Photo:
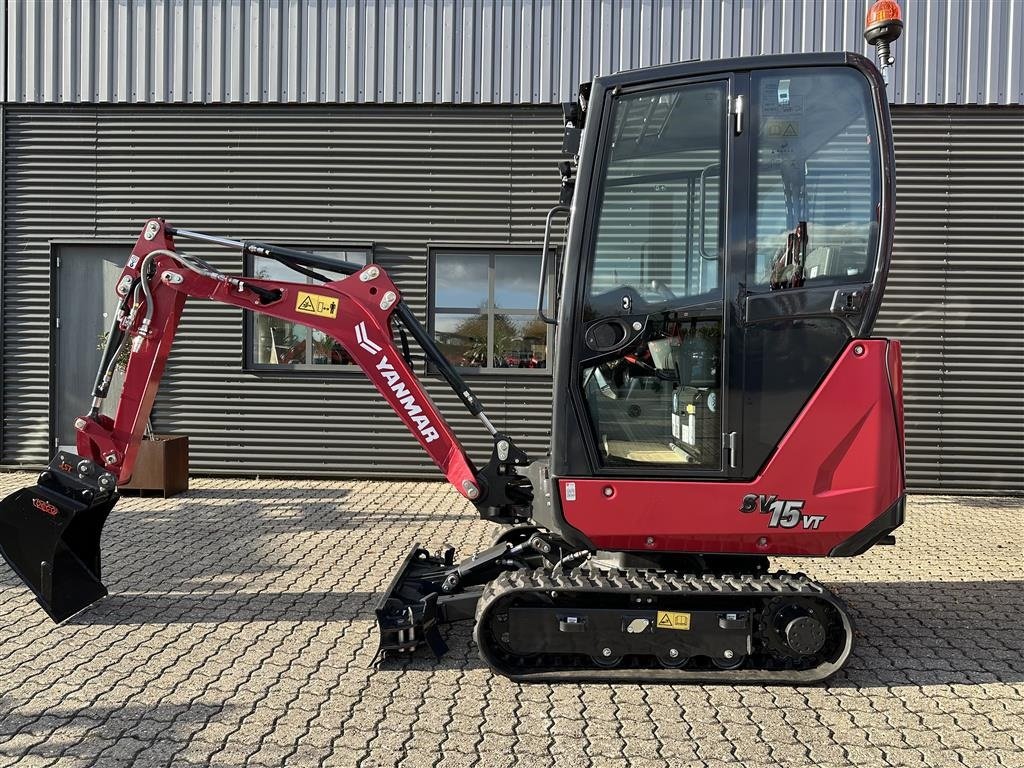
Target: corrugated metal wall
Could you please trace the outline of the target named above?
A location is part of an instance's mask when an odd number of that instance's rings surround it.
[[[894,110],[897,175],[896,250],[876,333],[903,339],[909,480],[916,490],[1024,492],[1024,109],[970,108],[955,109],[905,108]]]
[[[545,211],[557,201],[561,129],[558,113],[550,108],[310,107],[232,108],[8,108],[6,126],[5,251],[3,255],[4,398],[3,465],[42,464],[47,460],[49,240],[124,236],[129,249],[146,217],[158,213],[183,226],[282,243],[374,241],[376,260],[389,270],[422,320],[426,304],[426,242],[539,245]],[[242,311],[195,300],[187,307],[154,414],[155,430],[189,434],[194,471],[251,474],[437,476],[427,457],[359,371],[323,376],[241,373]],[[527,450],[545,447],[550,424],[550,377],[476,376],[473,383],[495,425],[521,436]],[[485,458],[490,442],[477,420],[468,416],[440,380],[428,377],[429,388],[477,458]],[[240,258],[227,251],[188,247],[225,270],[241,271]]]
[[[790,52],[848,50],[868,53],[862,34],[868,0],[47,0],[7,0],[3,98],[10,102],[225,102],[556,103],[573,99],[578,84],[596,75],[672,61]],[[896,46],[898,64],[893,103],[1024,104],[1024,4],[1016,0],[903,0],[906,35]]]
[[[6,108],[3,287],[4,367],[3,465],[42,464],[47,459],[49,238],[123,237],[131,243],[142,220],[155,212],[197,228],[282,242],[370,240],[421,318],[426,304],[426,241],[538,244],[544,211],[556,199],[560,115],[552,108],[253,107],[249,108]],[[1024,108],[897,108],[894,115],[898,177],[898,220],[894,265],[877,331],[904,339],[910,486],[917,491],[1024,491],[1024,312],[1024,153]],[[240,374],[242,336],[239,310],[198,301],[190,303],[156,412],[156,428],[191,435],[196,472],[435,476],[422,452],[359,373],[326,377]],[[510,379],[502,375],[473,380],[496,422],[541,450],[549,423],[550,379]],[[432,390],[475,452],[486,448],[478,427],[435,382]],[[224,268],[239,269],[238,261],[220,252],[194,249]]]

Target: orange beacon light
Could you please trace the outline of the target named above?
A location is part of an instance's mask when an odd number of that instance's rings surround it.
[[[870,44],[875,46],[877,59],[884,81],[888,84],[888,69],[895,61],[890,51],[890,44],[899,38],[903,30],[902,12],[897,0],[876,0],[869,9],[866,17],[864,35],[865,40]]]

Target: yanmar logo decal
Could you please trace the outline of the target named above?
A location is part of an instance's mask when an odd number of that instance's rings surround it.
[[[58,508],[51,503],[43,499],[37,498],[33,498],[32,501],[33,506],[45,513],[51,516],[57,516],[59,512]]]
[[[380,355],[376,368],[381,377],[396,396],[401,404],[404,411],[416,426],[419,432],[427,443],[433,442],[439,438],[439,433],[432,425],[428,416],[423,414],[423,409],[418,405],[414,396],[410,393],[406,384],[385,355]],[[360,322],[354,328],[357,341],[361,348],[374,355],[379,355],[382,349],[379,345],[369,339],[364,322]]]
[[[355,326],[355,335],[360,346],[365,350],[375,355],[381,352],[381,347],[368,339],[364,321]]]

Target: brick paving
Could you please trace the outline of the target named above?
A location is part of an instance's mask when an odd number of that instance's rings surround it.
[[[170,499],[124,498],[110,517],[104,536],[105,575],[111,596],[63,626],[54,627],[6,567],[0,566],[0,765],[29,766],[496,766],[926,766],[1024,766],[1024,544],[1022,499],[914,497],[896,547],[880,547],[855,560],[779,560],[778,567],[801,569],[833,586],[849,602],[858,625],[858,647],[846,669],[826,687],[787,688],[606,684],[519,685],[491,674],[477,658],[467,624],[448,632],[451,654],[437,663],[426,653],[376,669],[370,663],[376,647],[372,608],[413,541],[439,547],[448,541],[467,553],[488,543],[495,531],[443,484],[363,481],[269,481],[198,479],[189,494]],[[30,474],[0,474],[2,494],[32,481]]]

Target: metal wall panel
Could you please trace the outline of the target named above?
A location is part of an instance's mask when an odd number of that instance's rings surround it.
[[[560,113],[551,108],[439,107],[294,107],[193,108],[7,108],[6,250],[3,261],[5,326],[3,465],[40,465],[47,460],[48,365],[49,239],[126,238],[126,255],[146,218],[157,213],[182,226],[299,246],[308,243],[374,241],[376,258],[393,276],[421,320],[426,308],[427,242],[482,243],[539,248],[545,211],[558,200],[559,175],[555,166],[561,143]],[[193,471],[240,474],[439,477],[428,457],[359,371],[325,376],[242,372],[242,311],[194,299],[187,306],[154,413],[155,430],[189,434]],[[474,376],[473,384],[496,426],[522,436],[524,447],[537,453],[545,447],[550,426],[550,377]],[[476,419],[468,415],[441,379],[427,375],[427,387],[477,460],[489,456],[490,440]],[[183,242],[182,247],[234,272],[241,271],[240,256]]]
[[[849,50],[870,54],[861,34],[869,0],[116,0],[7,0],[3,99],[10,102],[193,103],[252,102],[548,104],[571,100],[579,83],[597,75],[666,62],[788,52]],[[1024,104],[1024,5],[1017,0],[903,0],[906,35],[895,47],[898,60],[893,103]]]
[[[560,114],[552,108],[257,107],[101,108],[7,107],[4,151],[6,159],[2,317],[5,330],[3,466],[40,465],[47,459],[49,238],[135,237],[141,221],[156,212],[198,228],[283,242],[369,240],[421,318],[426,304],[426,242],[538,245],[544,212],[556,199]],[[877,332],[904,339],[909,485],[916,491],[1024,491],[1024,360],[1024,197],[1024,108],[906,108],[894,109],[898,179],[898,218],[894,263]],[[360,374],[314,377],[241,374],[241,316],[237,309],[196,301],[189,304],[156,411],[156,429],[191,435],[194,469],[201,472],[436,477],[424,454]],[[537,452],[544,447],[549,423],[550,380],[498,377],[473,380],[495,421]],[[475,420],[466,418],[452,397],[433,379],[430,388],[478,456],[487,446]],[[231,254],[195,248],[225,269],[241,267]]]
[[[875,332],[903,340],[909,484],[918,491],[1024,492],[1024,225],[1024,109],[973,108],[945,109],[908,107],[894,110],[897,175],[897,222],[893,266]]]

